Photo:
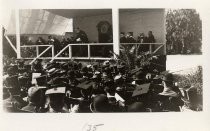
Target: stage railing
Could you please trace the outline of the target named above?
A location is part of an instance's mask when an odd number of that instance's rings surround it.
[[[32,63],[37,59],[39,58],[44,59],[52,59],[49,61],[52,61],[56,59],[82,59],[86,60],[90,59],[101,60],[107,60],[112,59],[114,58],[113,54],[111,54],[110,55],[109,52],[110,49],[113,53],[113,43],[80,43],[75,44],[69,44],[64,47],[60,50],[58,50],[52,45],[27,45],[21,46],[21,50],[23,48],[31,48],[29,49],[35,48],[35,52],[36,52],[34,57],[21,57],[24,59],[33,59],[32,62]],[[151,45],[149,47],[150,54],[151,53],[155,54],[160,48],[164,46],[164,43],[120,43],[120,45],[134,45],[147,44]],[[93,56],[94,52],[103,53],[104,53],[109,54],[108,58],[105,54],[105,58],[104,56]],[[153,51],[152,49],[152,45],[161,45],[158,47]],[[77,56],[73,53],[81,54],[80,53],[85,55],[82,56]],[[47,51],[49,56],[43,56],[47,53]],[[108,49],[104,49],[105,46],[109,47]],[[40,50],[42,47],[42,51],[40,51]],[[102,46],[104,47],[99,47]],[[44,49],[43,51],[43,47]],[[74,47],[74,51],[73,49]],[[50,49],[50,53],[49,51]],[[85,49],[82,49],[83,48]]]
[[[158,53],[156,52],[160,50],[160,48],[161,48],[166,44],[164,43],[119,43],[122,45],[137,45],[135,46],[140,45],[149,45],[149,52],[152,54]],[[161,45],[159,46],[153,51],[152,49],[152,45]],[[163,52],[163,54],[164,54],[164,53]]]
[[[24,46],[20,46],[21,52],[21,58],[26,59],[33,59],[39,57],[37,58],[50,59],[54,57],[54,46],[52,45],[22,45]],[[51,49],[49,56],[43,56],[46,52],[50,50]],[[31,53],[31,56],[27,56],[27,54],[23,54],[23,50],[24,51],[27,53]],[[25,50],[22,49],[26,48],[25,49]],[[29,52],[32,51],[34,52]],[[41,50],[43,51],[40,51]]]

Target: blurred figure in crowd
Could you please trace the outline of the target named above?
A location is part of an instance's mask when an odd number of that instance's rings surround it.
[[[39,36],[36,42],[37,45],[42,45],[46,44],[45,40],[40,36],[40,38]]]

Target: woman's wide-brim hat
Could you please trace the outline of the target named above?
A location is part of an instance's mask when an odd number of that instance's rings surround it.
[[[159,95],[168,96],[177,97],[179,95],[177,93],[169,88],[164,88],[163,92],[159,93]]]

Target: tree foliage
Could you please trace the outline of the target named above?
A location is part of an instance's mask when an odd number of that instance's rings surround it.
[[[167,44],[173,47],[167,49],[169,50],[173,50],[175,54],[176,53],[183,53],[189,51],[194,53],[198,53],[200,52],[202,37],[202,23],[200,17],[198,13],[195,9],[179,9],[175,10],[169,9],[171,10],[167,10],[166,21],[166,26],[167,36],[166,34]]]

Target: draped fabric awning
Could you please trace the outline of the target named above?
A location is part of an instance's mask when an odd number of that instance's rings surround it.
[[[20,10],[19,10],[20,30],[20,34],[51,34],[62,35],[66,32],[73,32],[73,18],[82,17],[87,17],[99,15],[110,14],[113,12],[109,9],[22,9]],[[7,29],[7,34],[14,34],[16,33],[15,20],[15,10],[6,11],[8,12],[8,13],[7,17],[5,14],[4,22],[3,26]]]
[[[20,30],[20,34],[51,34],[62,35],[66,32],[72,32],[73,30],[73,20],[72,18],[68,18],[58,15],[52,13],[46,10],[38,9],[25,9],[23,10],[19,10],[19,16]],[[10,18],[8,25],[4,25],[7,31],[6,33],[9,34],[14,34],[16,33],[15,20],[15,10],[12,10],[10,14],[11,14],[9,20]]]

